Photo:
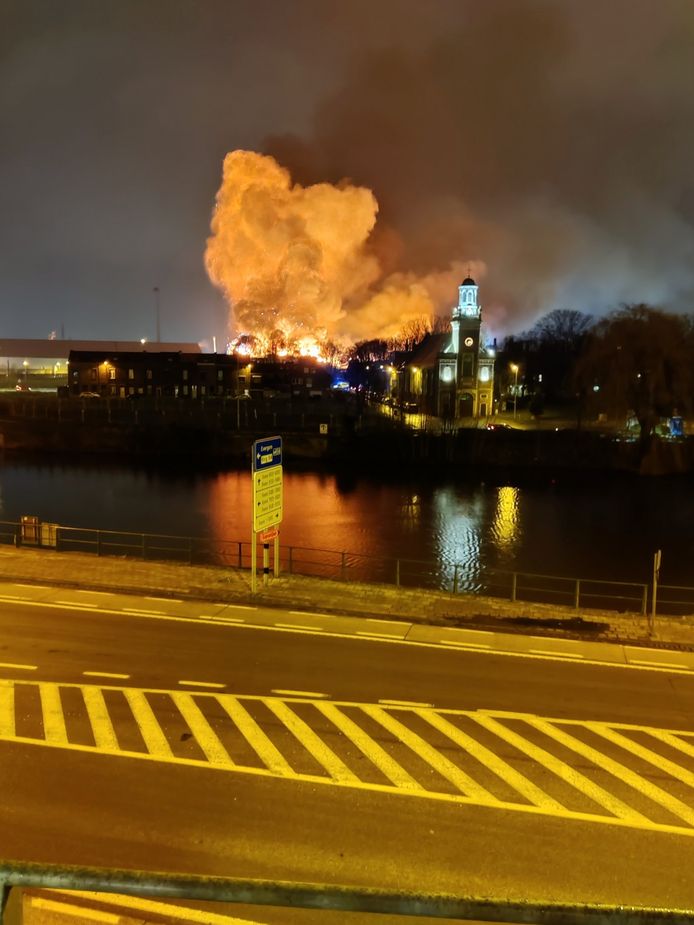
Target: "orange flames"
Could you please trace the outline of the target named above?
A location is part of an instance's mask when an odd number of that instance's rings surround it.
[[[384,279],[378,260],[368,250],[368,240],[376,221],[378,205],[372,191],[346,183],[336,186],[325,183],[304,187],[292,183],[289,173],[272,158],[248,151],[234,151],[225,156],[222,184],[218,192],[204,258],[210,280],[224,292],[230,307],[230,330],[236,334],[230,348],[243,355],[302,355],[323,359],[338,346],[361,338],[394,337],[409,320],[429,315],[441,307],[441,293],[446,290],[444,305],[449,308],[455,300],[456,286],[465,272],[462,265],[423,277],[399,273]]]

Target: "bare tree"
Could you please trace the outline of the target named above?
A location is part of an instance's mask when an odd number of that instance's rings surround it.
[[[694,402],[694,328],[690,319],[661,311],[646,304],[626,306],[597,323],[576,368],[576,382],[583,394],[598,396],[602,406],[616,415],[624,415],[632,409],[640,424],[642,451],[647,452],[654,427],[660,416],[672,414],[675,409],[685,412],[691,412]]]
[[[554,309],[538,320],[526,336],[537,341],[555,346],[561,346],[568,350],[572,350],[580,346],[583,340],[595,322],[593,317],[573,309]]]

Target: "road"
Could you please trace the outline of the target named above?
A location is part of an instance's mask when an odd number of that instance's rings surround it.
[[[365,621],[168,600],[7,585],[0,587],[0,760],[3,789],[0,814],[5,855],[35,860],[473,893],[506,897],[692,906],[690,866],[694,859],[694,676],[683,653],[642,651],[615,657],[615,647],[582,645],[556,640],[447,635],[445,630],[421,627],[416,634],[387,621]]]

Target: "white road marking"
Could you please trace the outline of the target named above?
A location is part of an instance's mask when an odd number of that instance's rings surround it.
[[[135,615],[156,616],[166,616],[166,612],[162,611],[147,610],[138,608],[122,608],[122,612]]]
[[[272,693],[283,696],[294,696],[314,698],[328,698],[330,695],[322,693],[305,691],[282,689],[272,689]]]
[[[398,621],[376,618],[365,618],[366,622],[371,622],[384,624],[390,626],[397,625]]]
[[[179,680],[177,683],[181,685],[211,688],[218,689],[222,689],[226,688],[226,684],[220,683],[210,682],[206,682],[190,680]]]
[[[381,699],[377,702],[382,705],[410,707],[415,708],[433,708],[432,704],[393,699]]]
[[[443,645],[480,654],[517,658],[553,660],[567,662],[566,658],[555,652],[540,655],[522,651],[462,644],[442,640],[430,642],[408,639],[396,635],[342,632],[338,628],[328,631],[315,628],[308,630],[293,630],[299,632],[321,634],[325,637],[358,640],[365,642],[380,642],[424,648],[439,648]],[[670,667],[660,662],[649,664],[629,662],[618,659],[624,652],[623,646],[615,645],[615,656],[614,660],[583,657],[580,664],[600,668],[684,674],[691,675],[692,668]],[[218,626],[221,621],[215,619],[177,615],[133,609],[124,610],[101,606],[96,612],[118,617],[124,615],[163,620],[170,622],[197,622],[202,620]],[[22,598],[9,598],[0,594],[0,602],[7,600],[29,607],[64,609],[72,609],[74,615],[82,609],[73,604],[63,605],[52,602]],[[243,629],[276,632],[288,632],[287,628],[258,624],[251,626],[244,624]],[[222,608],[229,606],[226,602],[217,602],[210,605]],[[230,628],[241,624],[228,620],[227,624]],[[401,624],[410,630],[419,624]]]
[[[0,662],[0,668],[7,668],[25,670],[37,670],[38,666],[34,665],[11,663],[4,663]]]
[[[223,603],[218,606],[220,606],[232,609],[252,610],[254,611],[259,608],[256,606]]]
[[[168,603],[183,603],[183,601],[179,599],[171,598],[167,598],[151,596],[146,596],[142,599],[161,602]]]
[[[402,638],[393,634],[373,632],[363,631],[357,631],[356,636],[369,637],[380,639],[396,639],[400,640]]]
[[[83,609],[91,609],[96,608],[99,606],[97,603],[89,602],[77,602],[61,600],[56,600],[54,603],[66,606],[73,607],[77,607]]]
[[[22,596],[15,596],[6,594],[0,595],[0,599],[4,600],[13,601],[22,601],[22,602],[26,601],[26,598]]]
[[[691,667],[683,663],[673,663],[662,661],[658,661],[640,660],[631,658],[630,661],[635,664],[647,666],[654,666],[664,668],[674,668],[682,670],[691,670]]]
[[[35,584],[25,584],[16,582],[12,584],[15,587],[24,588],[34,590],[54,590],[48,586],[46,586]],[[86,593],[85,591],[81,593]]]
[[[245,623],[245,619],[240,617],[227,616],[217,615],[200,615],[198,619],[205,620],[210,620],[222,622],[227,623]]]
[[[128,679],[132,676],[130,674],[114,673],[98,671],[83,671],[82,674],[88,677],[97,677],[122,680]]]
[[[105,592],[90,590],[75,589],[73,593],[80,594],[88,594],[98,596],[102,596],[111,597],[116,596],[110,592]]]
[[[538,640],[544,643],[552,639],[554,639],[562,644],[577,645],[583,642],[582,640],[577,640],[567,639],[556,637],[531,635],[529,634],[524,636],[524,638]]]
[[[304,617],[306,616],[310,616],[318,618],[334,618],[336,615],[331,614],[301,611],[287,611],[292,615],[296,615]]]
[[[276,623],[273,625],[279,628],[293,630],[293,629],[302,630],[306,630],[318,632],[322,632],[322,628],[308,625],[294,624]]]
[[[528,651],[532,654],[546,656],[550,656],[558,658],[579,659],[583,659],[584,655],[579,653],[571,652],[563,652],[556,650],[549,650],[531,649]]]
[[[492,648],[491,643],[477,643],[469,641],[457,640],[438,640],[441,644],[455,647],[487,650]]]

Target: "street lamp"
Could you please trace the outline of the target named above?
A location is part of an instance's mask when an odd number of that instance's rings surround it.
[[[514,374],[514,398],[513,417],[515,421],[517,414],[517,398],[518,380],[518,376],[519,368],[517,364],[510,364],[510,369]]]

